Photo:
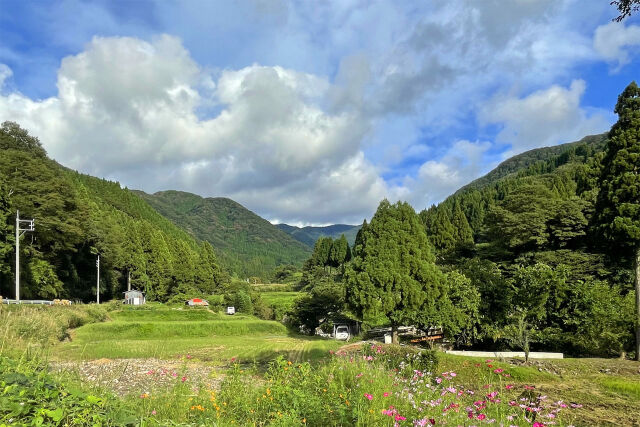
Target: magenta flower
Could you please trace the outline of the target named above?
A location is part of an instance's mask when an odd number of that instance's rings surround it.
[[[477,418],[480,420],[482,420],[486,418],[486,415],[481,413],[482,414],[477,415]]]
[[[365,393],[364,395],[368,400],[372,400],[373,398],[374,397],[370,394]]]
[[[498,368],[493,371],[493,372],[497,374],[502,373],[504,370],[500,368]]]
[[[387,397],[391,394],[388,392],[384,392],[383,395],[383,397]]]

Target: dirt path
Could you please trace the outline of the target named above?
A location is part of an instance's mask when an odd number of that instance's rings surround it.
[[[141,394],[169,389],[178,383],[186,383],[195,389],[202,387],[213,390],[218,388],[224,376],[218,369],[202,363],[193,361],[179,361],[152,359],[100,359],[88,361],[74,361],[50,362],[51,369],[55,372],[65,372],[78,375],[80,379],[100,387],[108,389],[120,396],[131,394]]]

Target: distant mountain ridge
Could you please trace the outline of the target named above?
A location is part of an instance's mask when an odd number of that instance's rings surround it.
[[[266,277],[276,266],[288,264],[300,265],[310,256],[311,248],[233,200],[221,197],[211,198],[204,198],[195,194],[175,190],[163,191],[152,194],[137,190],[134,192],[161,214],[198,239],[208,241],[216,250],[221,264],[241,278],[252,276]]]
[[[459,194],[473,188],[481,188],[498,181],[506,176],[523,170],[537,162],[546,161],[568,152],[573,148],[584,146],[592,147],[596,151],[604,150],[607,139],[607,133],[586,136],[577,141],[552,146],[533,149],[511,157],[501,163],[495,168],[483,176],[460,188],[453,195]]]
[[[322,227],[312,226],[299,227],[286,224],[277,224],[276,226],[293,237],[295,239],[311,247],[313,247],[317,239],[321,237],[330,237],[334,239],[339,238],[343,233],[345,236],[349,244],[353,245],[358,231],[361,227],[361,225],[336,224]]]

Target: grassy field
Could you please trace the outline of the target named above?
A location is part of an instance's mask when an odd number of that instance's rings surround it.
[[[111,321],[86,325],[71,332],[71,341],[58,344],[52,350],[52,356],[57,359],[85,360],[105,358],[174,358],[179,355],[188,354],[195,359],[222,365],[227,364],[232,357],[247,362],[268,360],[277,355],[283,355],[292,360],[313,360],[326,354],[331,349],[337,348],[339,344],[333,341],[291,334],[280,322],[260,320],[254,317],[238,314],[231,316],[202,309],[178,309],[158,308],[153,310],[131,309],[110,313]]]
[[[304,293],[300,292],[283,291],[285,292],[277,291],[267,291],[260,294],[264,302],[270,305],[275,304],[279,305],[283,305],[291,307],[296,299],[300,297]]]
[[[15,405],[5,415],[0,407],[0,424],[21,412],[22,392],[8,366],[16,366],[35,379],[24,383],[34,402],[50,399],[46,410],[35,404],[33,412],[56,418],[63,407],[63,419],[75,419],[74,410],[90,403],[85,412],[102,411],[105,419],[133,417],[138,425],[210,425],[219,426],[242,425],[382,425],[414,426],[433,421],[455,425],[478,425],[514,421],[504,425],[581,426],[601,425],[622,426],[640,425],[640,362],[612,359],[533,360],[526,366],[519,360],[493,360],[438,354],[436,365],[424,364],[410,347],[348,345],[334,341],[291,334],[282,324],[242,315],[229,316],[204,309],[171,308],[159,305],[125,308],[105,305],[68,307],[14,307],[0,310],[0,380],[0,401],[6,395]],[[70,392],[71,401],[61,405],[49,391],[53,386],[38,380],[42,374],[14,358],[32,338],[40,349],[46,349],[50,364],[72,365],[85,376],[54,376],[48,381],[61,382],[58,387],[91,390],[89,396]],[[136,377],[124,399],[114,397],[91,381],[94,372],[108,371],[118,365],[114,378],[121,381],[125,369]],[[291,301],[291,292],[268,292],[274,301]],[[541,412],[537,419],[521,407],[523,400]],[[432,371],[425,377],[414,372]]]

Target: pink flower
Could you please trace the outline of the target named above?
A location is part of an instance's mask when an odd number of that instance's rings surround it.
[[[470,419],[474,419],[474,415],[473,412],[468,412],[468,418]]]
[[[186,375],[185,377],[184,375],[181,379],[182,382],[185,382],[187,379]]]
[[[532,426],[533,427],[545,427],[545,425],[544,424],[539,422],[535,422]]]
[[[156,415],[157,411],[156,413],[156,410],[154,410],[150,413],[153,415]]]
[[[436,383],[439,384],[442,382],[442,379],[438,377],[437,379],[436,377]]]
[[[525,385],[524,386],[525,390],[534,390],[535,388],[535,386]]]
[[[450,375],[451,377],[455,377],[458,375],[454,372],[451,372]]]
[[[236,361],[236,357],[232,357],[231,360],[231,362],[235,362]]]
[[[384,392],[383,395],[385,397],[387,397],[391,394],[388,392]]]
[[[502,373],[504,370],[500,368],[498,368],[493,371],[493,372],[497,374]]]
[[[513,384],[509,384],[504,387],[509,390],[513,388],[514,386]]]
[[[482,414],[477,415],[477,418],[480,420],[482,420],[486,418],[486,415],[481,413]]]
[[[363,373],[360,373],[356,375],[356,378],[361,378],[359,377],[363,376]]]
[[[406,417],[404,417],[400,415],[396,415],[395,418],[396,421],[402,421],[406,420]]]
[[[372,400],[373,398],[374,397],[370,394],[366,394],[365,392],[364,396],[369,400]]]

